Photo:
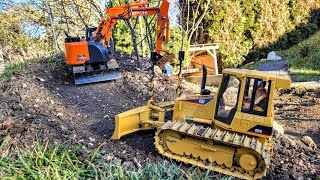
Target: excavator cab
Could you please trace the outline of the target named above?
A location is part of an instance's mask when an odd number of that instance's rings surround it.
[[[65,45],[66,63],[69,67],[74,77],[74,81],[76,85],[86,84],[105,81],[113,80],[121,78],[121,74],[118,63],[114,59],[114,47],[112,39],[108,42],[108,45],[104,45],[97,42],[93,41],[93,35],[97,27],[92,27],[90,28],[86,28],[86,37],[81,38],[66,32]]]

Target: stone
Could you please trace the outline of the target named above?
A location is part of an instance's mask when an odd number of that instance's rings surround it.
[[[130,161],[126,161],[122,164],[124,168],[124,169],[130,171],[135,171],[136,169],[134,162]]]
[[[57,113],[56,117],[57,116],[58,117],[62,117],[64,115],[61,113]]]
[[[143,81],[145,82],[149,82],[149,79],[147,77],[143,77]]]
[[[159,66],[154,66],[154,70],[155,76],[160,76],[162,73],[162,71]]]
[[[296,146],[296,142],[289,137],[288,136],[284,136],[285,139],[290,145],[291,146],[295,147]]]
[[[88,142],[88,147],[92,148],[94,145],[94,144],[90,142],[89,144]]]
[[[21,110],[19,111],[24,110],[24,106],[22,104],[18,103],[20,104],[16,104],[16,103],[12,105],[12,110],[16,111]]]
[[[106,160],[109,161],[111,161],[113,159],[114,155],[110,154],[106,156]]]
[[[143,168],[142,167],[142,166],[138,160],[137,161],[137,157],[136,159],[134,156],[133,161],[138,168],[139,169]]]
[[[38,77],[36,77],[37,80],[41,82],[45,82],[46,80],[42,78]]]
[[[317,145],[316,145],[311,137],[307,136],[303,136],[301,139],[301,141],[309,147],[313,149],[314,150],[318,149],[317,148]]]
[[[100,151],[101,155],[105,155],[107,152],[108,151],[104,148],[103,147]]]
[[[8,119],[1,123],[0,126],[0,130],[5,130],[10,128],[14,125],[15,121],[10,118],[8,118]]]
[[[269,53],[268,52],[267,60],[281,60],[282,58],[276,54],[277,53],[273,51]]]
[[[275,138],[279,138],[279,137],[284,135],[284,128],[275,121],[274,122],[273,126],[274,132],[273,134]]]

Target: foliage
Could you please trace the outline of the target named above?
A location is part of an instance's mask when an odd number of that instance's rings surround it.
[[[286,50],[277,52],[289,61],[289,69],[295,81],[320,81],[320,60],[319,62],[320,53],[319,48],[320,50],[320,31],[319,31],[304,41]]]
[[[219,42],[220,46],[219,50],[225,67],[235,67],[241,64],[246,60],[247,62],[260,59],[261,57],[265,57],[270,50],[285,49],[299,42],[319,30],[320,15],[319,10],[320,4],[319,0],[310,1],[300,0],[285,0],[281,1],[259,0],[212,0],[211,5],[206,15],[199,28],[204,30],[204,36],[194,40],[203,40],[196,43]],[[199,0],[190,0],[190,6],[195,6],[199,3],[206,4]],[[202,5],[199,11],[204,11],[204,5]]]
[[[105,158],[96,151],[90,155],[86,156],[81,153],[81,149],[59,144],[55,146],[41,145],[37,144],[32,150],[20,150],[14,155],[2,155],[0,162],[0,176],[4,179],[173,179],[222,179],[231,179],[228,177],[224,177],[217,175],[212,175],[212,173],[202,171],[197,168],[192,168],[186,171],[181,170],[179,166],[174,163],[166,161],[159,162],[155,164],[149,164],[138,171],[131,171],[126,169],[120,164],[106,162]]]

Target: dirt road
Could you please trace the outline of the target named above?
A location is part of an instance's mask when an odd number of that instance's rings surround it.
[[[139,70],[135,68],[134,61],[125,55],[120,54],[121,58],[120,65],[122,66],[123,78],[117,81],[79,86],[74,86],[66,70],[57,63],[46,63],[30,64],[25,72],[16,74],[9,80],[0,85],[0,123],[7,126],[0,127],[0,136],[2,140],[7,140],[6,148],[12,148],[16,146],[30,148],[35,141],[45,141],[69,143],[80,145],[85,153],[96,148],[102,143],[107,143],[100,149],[101,153],[106,155],[106,160],[115,159],[124,162],[132,162],[135,158],[142,164],[163,159],[156,151],[153,142],[154,131],[142,132],[127,136],[119,141],[109,140],[113,132],[114,126],[114,115],[132,108],[147,104],[149,93],[151,76],[149,72]],[[276,105],[276,118],[284,127],[287,135],[277,138],[274,143],[275,149],[271,166],[266,179],[292,179],[302,177],[316,178],[320,171],[320,155],[319,150],[308,146],[299,139],[306,135],[311,137],[319,149],[320,119],[320,89],[299,90],[281,91],[277,96]],[[173,100],[175,96],[176,80],[161,74],[155,81],[155,101]],[[196,87],[184,82],[183,87],[183,93],[188,94],[196,90]]]

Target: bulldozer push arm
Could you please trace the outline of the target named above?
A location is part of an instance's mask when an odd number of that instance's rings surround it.
[[[156,51],[159,55],[162,53],[167,56],[168,52],[162,48],[163,41],[164,42],[168,43],[169,39],[169,16],[168,18],[169,3],[167,0],[163,0],[160,7],[143,7],[149,4],[147,0],[143,0],[141,1],[137,1],[118,6],[112,8],[106,9],[107,19],[103,18],[101,20],[93,38],[93,40],[103,45],[104,43],[106,47],[112,36],[112,30],[115,25],[119,19],[129,19],[132,17],[142,16],[155,15],[157,16],[156,41]]]

